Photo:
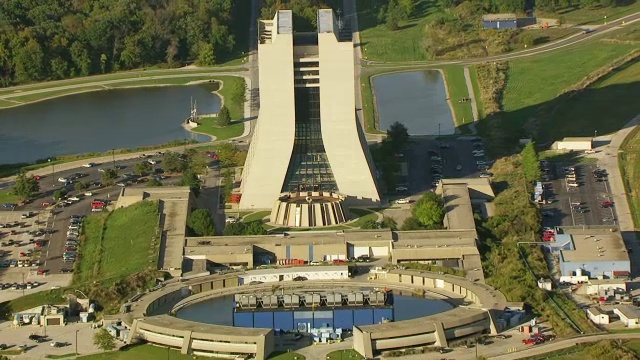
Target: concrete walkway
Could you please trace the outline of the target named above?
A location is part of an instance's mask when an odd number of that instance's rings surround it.
[[[471,104],[473,116],[473,121],[475,122],[479,121],[479,116],[475,95],[474,90],[471,79],[470,74],[469,68],[466,65],[464,68],[464,72],[465,80],[470,100],[471,100]]]

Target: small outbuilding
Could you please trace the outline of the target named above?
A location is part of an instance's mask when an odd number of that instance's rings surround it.
[[[553,149],[558,150],[592,150],[593,146],[593,137],[567,137],[555,142],[552,146]]]
[[[516,14],[487,14],[482,16],[482,22],[483,28],[488,29],[502,29],[509,28],[513,29],[518,27]]]
[[[608,314],[603,311],[598,307],[592,307],[587,310],[587,315],[590,320],[595,324],[601,325],[604,324],[609,324],[610,322],[610,318]]]
[[[636,328],[640,327],[640,311],[637,307],[628,305],[619,305],[613,309],[614,314],[618,315],[620,319],[625,326],[629,328]]]

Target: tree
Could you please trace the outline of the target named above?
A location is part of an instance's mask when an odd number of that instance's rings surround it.
[[[244,235],[246,230],[246,226],[245,223],[239,222],[235,222],[237,223],[232,223],[226,224],[223,231],[223,235],[226,236],[235,236]]]
[[[535,141],[530,141],[524,148],[521,153],[523,170],[524,171],[525,179],[530,182],[538,180],[541,176],[541,172],[538,154],[535,148]]]
[[[25,171],[21,171],[16,178],[14,187],[12,193],[17,196],[21,200],[26,200],[32,198],[36,193],[40,191],[40,187],[38,181],[32,176],[27,176]]]
[[[105,169],[105,170],[102,174],[102,180],[105,185],[112,185],[115,180],[116,180],[118,176],[118,172],[114,169]]]
[[[196,173],[191,170],[186,170],[183,174],[179,183],[179,186],[188,186],[197,198],[198,194],[199,196],[201,182]]]
[[[67,190],[63,188],[63,189],[56,190],[53,194],[53,199],[57,201],[58,201],[63,198],[67,194]]]
[[[147,183],[147,186],[152,187],[157,187],[162,186],[162,182],[155,178],[151,178]]]
[[[93,339],[93,343],[100,349],[104,351],[109,351],[114,349],[116,345],[115,340],[107,330],[102,328],[94,334]]]
[[[401,123],[396,121],[397,122],[392,123],[387,131],[387,140],[390,141],[391,146],[394,152],[398,152],[405,146],[408,141],[409,137],[408,130],[405,125]]]
[[[559,16],[557,20],[557,25],[561,27],[566,23],[565,17],[563,16]]]
[[[414,216],[405,219],[401,228],[402,231],[421,230],[425,229],[425,228]]]
[[[189,230],[196,236],[213,236],[215,233],[215,226],[213,222],[211,212],[207,209],[195,209],[189,216],[187,223]]]
[[[442,205],[442,200],[440,196],[432,192],[427,192],[417,201],[412,210],[412,215],[423,225],[431,228],[439,226],[444,219],[445,211]]]
[[[231,118],[229,110],[226,106],[222,106],[218,114],[217,119],[217,124],[220,126],[227,126],[230,124]]]
[[[381,223],[380,224],[380,228],[387,228],[395,231],[398,228],[397,225],[396,221],[394,219],[387,217],[383,217],[383,219]]]
[[[166,173],[180,173],[187,169],[187,162],[179,154],[175,152],[168,151],[163,155],[162,168]]]
[[[215,56],[213,44],[209,43],[201,43],[199,47],[198,58],[198,64],[201,66],[211,66],[215,64]]]
[[[136,163],[134,167],[134,173],[138,175],[142,175],[147,174],[152,171],[153,168],[151,164],[145,161],[144,162]]]
[[[262,221],[258,220],[254,221],[253,221],[246,223],[244,234],[247,235],[265,235],[267,234],[267,230],[263,227]]]
[[[380,227],[380,223],[379,223],[374,219],[369,219],[365,221],[364,221],[362,225],[359,227],[362,229],[379,229]]]
[[[74,186],[74,189],[80,191],[82,191],[88,189],[90,185],[90,183],[86,181],[82,182],[76,182]]]
[[[17,49],[14,60],[15,64],[15,75],[17,81],[24,82],[42,80],[45,75],[45,54],[40,44],[34,39],[30,39],[23,47]]]

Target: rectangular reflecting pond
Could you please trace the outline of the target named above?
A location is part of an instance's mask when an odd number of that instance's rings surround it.
[[[440,71],[434,70],[399,72],[374,76],[372,82],[375,95],[376,108],[379,120],[379,130],[386,131],[392,123],[398,121],[406,126],[410,135],[450,135],[455,133],[455,126],[451,109],[448,103],[444,80]]]

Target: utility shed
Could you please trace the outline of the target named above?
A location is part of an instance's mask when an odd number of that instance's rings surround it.
[[[593,138],[589,137],[568,137],[555,142],[552,146],[553,149],[560,150],[591,150],[593,146]]]
[[[482,16],[482,20],[483,28],[488,29],[494,29],[517,28],[517,18],[515,14],[487,14]]]
[[[602,324],[609,324],[610,322],[610,318],[608,314],[604,312],[598,307],[592,307],[587,310],[587,315],[591,321],[595,324],[601,325]]]

